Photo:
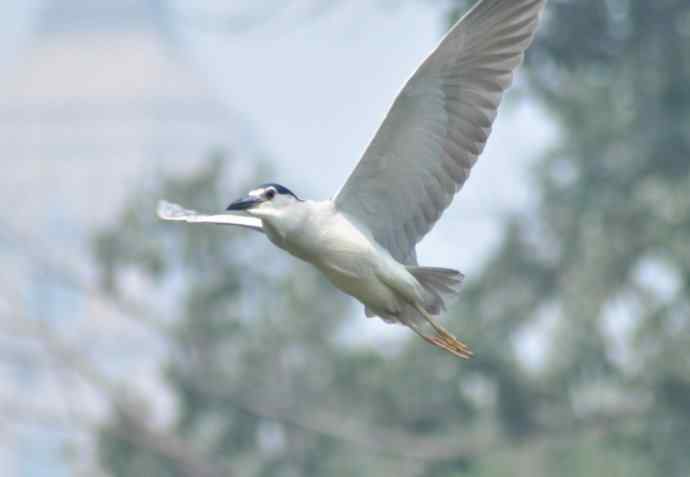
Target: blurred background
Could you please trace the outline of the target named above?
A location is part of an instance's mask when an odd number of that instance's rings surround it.
[[[272,248],[264,238],[246,231],[159,223],[154,206],[161,197],[201,210],[216,211],[259,182],[278,181],[307,198],[329,198],[347,177],[406,78],[472,1],[453,0],[295,0],[288,2],[157,0],[9,0],[0,5],[0,435],[0,476],[426,476],[443,477],[564,476],[687,477],[690,469],[690,5],[686,0],[551,0],[526,61],[505,99],[486,150],[453,206],[419,248],[420,263],[459,268],[468,276],[462,296],[443,322],[475,349],[476,358],[463,363],[423,343],[406,330],[365,319],[361,307],[335,290],[311,268]]]

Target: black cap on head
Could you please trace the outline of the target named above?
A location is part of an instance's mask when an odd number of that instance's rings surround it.
[[[260,185],[256,188],[263,188],[272,187],[276,190],[278,194],[282,194],[289,195],[293,196],[293,197],[298,200],[302,200],[298,197],[291,191],[287,188],[279,184],[275,183],[265,183]]]

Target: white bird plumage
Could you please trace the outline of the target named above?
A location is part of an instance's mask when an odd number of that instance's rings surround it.
[[[159,216],[166,220],[235,225],[263,231],[274,244],[315,265],[337,287],[356,298],[365,305],[368,316],[377,315],[389,322],[399,322],[409,327],[427,341],[459,357],[469,358],[471,351],[432,319],[444,309],[446,297],[457,293],[463,277],[459,272],[447,269],[418,267],[415,246],[430,230],[467,179],[471,169],[486,144],[502,96],[533,37],[545,0],[480,0],[447,34],[436,48],[406,83],[354,171],[334,199],[325,201],[303,201],[278,184],[266,184],[252,191],[248,197],[231,205],[227,210],[237,210],[239,214],[200,215],[169,203],[160,203]]]

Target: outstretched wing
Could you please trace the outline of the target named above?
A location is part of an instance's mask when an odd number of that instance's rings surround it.
[[[222,214],[210,215],[200,214],[194,210],[186,209],[176,204],[165,201],[159,201],[157,209],[157,214],[160,219],[168,221],[181,221],[191,223],[203,223],[238,226],[256,230],[263,231],[261,219],[235,214]]]
[[[433,226],[466,180],[474,163],[484,148],[504,90],[511,84],[513,71],[522,61],[524,52],[531,41],[545,0],[481,0],[455,25],[405,85],[364,155],[335,199],[336,208],[368,228],[376,240],[401,263],[416,264],[415,246]]]

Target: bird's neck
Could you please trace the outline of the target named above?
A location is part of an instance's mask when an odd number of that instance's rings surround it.
[[[266,235],[276,245],[292,254],[309,261],[308,255],[312,245],[320,233],[320,220],[327,212],[328,206],[324,202],[308,201],[300,201],[282,209],[274,211],[267,217],[262,218]]]

